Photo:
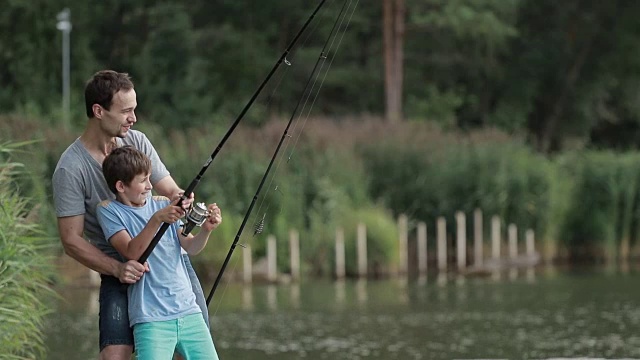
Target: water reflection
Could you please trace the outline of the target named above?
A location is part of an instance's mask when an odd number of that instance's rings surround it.
[[[620,358],[640,358],[640,337],[637,333],[640,316],[638,305],[640,274],[631,267],[614,273],[607,271],[571,271],[525,268],[501,274],[503,281],[496,281],[493,274],[482,274],[475,277],[463,277],[443,274],[415,279],[319,281],[276,285],[252,285],[232,284],[212,305],[210,313],[217,346],[222,359],[281,359],[285,360],[302,359],[459,359],[482,358],[534,359],[595,357]],[[51,350],[48,359],[82,359],[97,358],[97,292],[84,289],[62,289],[61,293],[65,300],[47,320],[47,345]]]
[[[253,301],[253,295],[252,286],[247,284],[243,284],[242,289],[242,301],[243,307],[242,305],[243,310],[250,311],[248,310],[253,310],[254,306]]]
[[[356,288],[357,300],[359,304],[363,304],[367,302],[367,300],[368,296],[366,287],[367,283],[366,279],[361,278],[357,280],[356,284]]]
[[[340,279],[334,282],[335,293],[336,303],[340,305],[344,305],[346,298],[346,286],[345,281],[344,279]]]
[[[292,308],[297,309],[301,308],[300,307],[300,285],[297,283],[295,283],[290,285],[290,297]]]
[[[271,284],[267,285],[267,298],[268,308],[273,311],[277,310],[278,306],[277,301],[277,288],[275,284]]]

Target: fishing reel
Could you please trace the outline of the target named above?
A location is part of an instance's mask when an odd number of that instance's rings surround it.
[[[185,224],[182,229],[182,235],[186,236],[192,231],[195,226],[201,226],[206,220],[210,215],[210,213],[204,203],[196,203],[190,207],[185,216]]]

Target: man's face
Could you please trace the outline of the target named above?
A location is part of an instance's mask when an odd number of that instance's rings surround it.
[[[121,90],[114,94],[111,106],[109,110],[103,109],[101,119],[102,128],[111,136],[123,138],[127,135],[128,131],[137,120],[135,114],[135,108],[137,107],[136,94],[134,89],[128,90]]]

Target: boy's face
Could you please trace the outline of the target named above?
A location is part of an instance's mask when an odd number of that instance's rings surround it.
[[[138,207],[145,205],[147,196],[153,187],[150,181],[150,174],[140,174],[135,176],[129,184],[125,184],[119,181],[118,191],[119,190],[118,200],[126,205]]]

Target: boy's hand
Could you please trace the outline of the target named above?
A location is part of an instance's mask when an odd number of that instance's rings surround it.
[[[183,216],[185,212],[182,207],[176,206],[180,198],[181,197],[177,196],[172,200],[171,204],[162,209],[158,210],[154,215],[162,222],[171,224],[176,222],[178,220]]]
[[[222,221],[221,211],[217,204],[213,202],[213,204],[208,205],[208,210],[210,215],[207,219],[202,226],[203,230],[207,231],[211,231],[219,226]]]

